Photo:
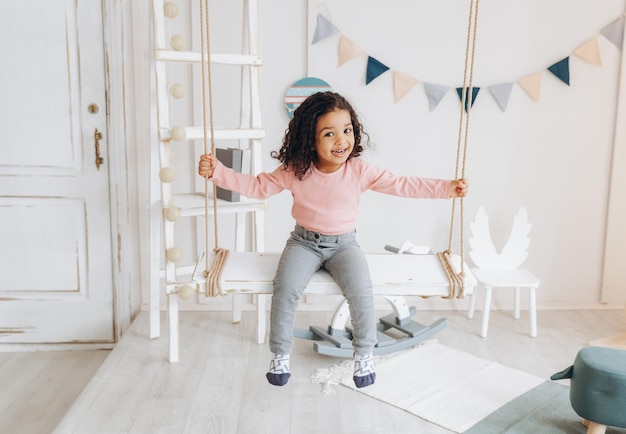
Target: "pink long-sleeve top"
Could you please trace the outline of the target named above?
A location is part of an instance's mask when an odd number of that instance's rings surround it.
[[[255,177],[237,172],[218,163],[210,180],[221,188],[237,192],[251,198],[263,199],[288,189],[293,196],[292,215],[297,224],[311,231],[329,235],[336,235],[353,231],[359,216],[360,195],[365,191],[370,190],[397,196],[413,198],[450,198],[451,180],[398,176],[386,170],[371,165],[359,158],[351,158],[339,169],[332,173],[323,173],[316,169],[314,164],[302,180],[298,180],[293,171],[285,169],[282,165],[270,173],[261,173]]]

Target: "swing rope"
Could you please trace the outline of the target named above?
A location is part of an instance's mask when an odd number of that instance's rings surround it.
[[[465,172],[469,126],[473,92],[473,76],[478,18],[479,0],[470,0],[470,7],[467,32],[460,115],[459,122],[455,170],[455,179],[464,178]],[[203,142],[205,155],[209,152],[209,144],[208,131],[210,131],[210,149],[213,154],[216,148],[214,134],[211,61],[208,0],[200,0],[201,34],[202,94]],[[448,245],[447,249],[437,255],[447,276],[450,287],[450,294],[445,298],[462,298],[464,294],[464,215],[463,198],[459,198],[460,240],[460,273],[455,273],[451,258],[457,198],[453,198]],[[212,265],[207,253],[204,274],[206,281],[206,296],[224,295],[220,282],[223,269],[229,254],[227,249],[220,248],[218,240],[217,197],[216,185],[212,184],[214,223],[213,231],[215,244],[213,249],[215,256]],[[208,253],[210,245],[208,216],[210,211],[209,198],[209,181],[206,177],[204,181],[205,217],[205,248]],[[472,93],[468,104],[467,98],[470,92]],[[207,125],[207,112],[210,119]]]
[[[455,179],[464,178],[465,172],[469,131],[469,124],[473,95],[473,78],[476,42],[478,20],[479,0],[470,0],[463,78],[461,105],[459,120],[455,173]],[[456,210],[456,202],[457,198],[453,198],[448,245],[448,249],[437,254],[448,278],[450,286],[450,294],[447,298],[463,298],[465,290],[464,285],[464,214],[463,199],[462,196],[459,200],[460,238],[460,272],[455,274],[451,259],[452,243]]]
[[[216,150],[214,134],[213,106],[210,37],[208,0],[200,0],[201,36],[202,107],[203,129],[203,150],[206,155],[209,151],[209,142],[207,133],[210,129],[210,150],[214,155]],[[213,250],[215,254],[212,265],[210,264],[209,255],[205,254],[205,267],[204,276],[206,280],[205,296],[212,297],[219,295],[224,295],[220,282],[223,269],[230,251],[219,247],[218,234],[217,191],[216,185],[212,184],[214,224],[213,228],[215,244]],[[209,215],[210,209],[209,202],[209,180],[205,177],[204,184],[205,228],[205,252],[209,251],[210,244],[209,235]],[[208,106],[209,125],[207,129],[207,98]]]

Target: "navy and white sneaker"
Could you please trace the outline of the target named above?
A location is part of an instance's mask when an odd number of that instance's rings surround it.
[[[291,376],[289,366],[290,355],[289,354],[285,355],[275,355],[270,363],[270,367],[268,373],[267,371],[266,377],[269,383],[276,386],[282,386],[286,384]]]
[[[357,388],[361,388],[366,387],[371,385],[375,383],[376,375],[374,370],[373,359],[373,355],[371,354],[366,355],[362,356],[355,353],[354,358],[355,366],[353,380]]]

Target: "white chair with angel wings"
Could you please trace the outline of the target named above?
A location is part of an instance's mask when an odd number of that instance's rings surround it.
[[[520,267],[527,257],[530,240],[528,236],[531,228],[528,218],[526,209],[522,206],[515,217],[509,237],[501,252],[497,253],[490,234],[489,219],[483,207],[479,207],[474,221],[470,225],[471,232],[470,245],[470,258],[476,267],[472,267],[472,273],[485,289],[482,326],[480,335],[485,338],[487,335],[493,288],[514,288],[514,319],[520,319],[520,288],[527,288],[529,292],[529,303],[530,337],[537,337],[536,308],[536,291],[541,281],[528,270]],[[468,311],[468,317],[473,318],[477,293],[476,289],[470,299]]]

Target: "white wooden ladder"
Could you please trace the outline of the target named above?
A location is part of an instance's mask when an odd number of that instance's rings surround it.
[[[154,36],[154,98],[152,107],[156,110],[152,117],[154,121],[151,165],[150,220],[150,338],[160,337],[160,308],[163,279],[169,314],[170,339],[178,339],[178,302],[176,293],[195,267],[195,263],[183,264],[177,261],[176,226],[191,217],[203,217],[205,213],[204,191],[197,187],[204,184],[199,177],[193,192],[179,193],[180,188],[175,188],[174,166],[184,164],[191,173],[196,173],[198,152],[187,148],[184,153],[179,149],[204,139],[204,128],[190,121],[185,125],[173,125],[171,102],[174,92],[169,72],[172,64],[200,65],[203,59],[200,51],[187,51],[178,35],[167,34],[171,26],[167,21],[177,19],[179,8],[177,4],[163,0],[153,0]],[[261,113],[259,91],[259,68],[263,61],[258,53],[257,26],[257,0],[243,0],[243,45],[241,54],[211,54],[209,61],[213,64],[230,65],[241,70],[241,98],[239,103],[220,105],[220,110],[239,109],[240,124],[234,128],[214,128],[215,140],[231,140],[247,153],[249,164],[242,169],[254,175],[261,171],[261,149],[265,132],[261,125]],[[264,251],[263,213],[268,202],[243,198],[240,202],[230,202],[218,199],[218,213],[236,213],[235,250]],[[265,321],[265,295],[256,295],[258,321]],[[233,295],[233,322],[240,321],[241,295]],[[204,246],[204,231],[201,224],[196,224],[197,244]],[[187,97],[200,99],[201,91],[186,92]],[[170,354],[170,362],[178,361],[178,350]],[[256,336],[259,343],[264,342],[265,336]],[[211,218],[214,210],[211,205],[207,218]],[[198,11],[190,11],[190,16],[197,17]],[[192,101],[193,107],[200,107],[200,102]],[[186,161],[176,160],[182,156]],[[205,296],[197,295],[200,301]],[[177,342],[171,348],[178,348]],[[189,258],[195,255],[185,254]]]

